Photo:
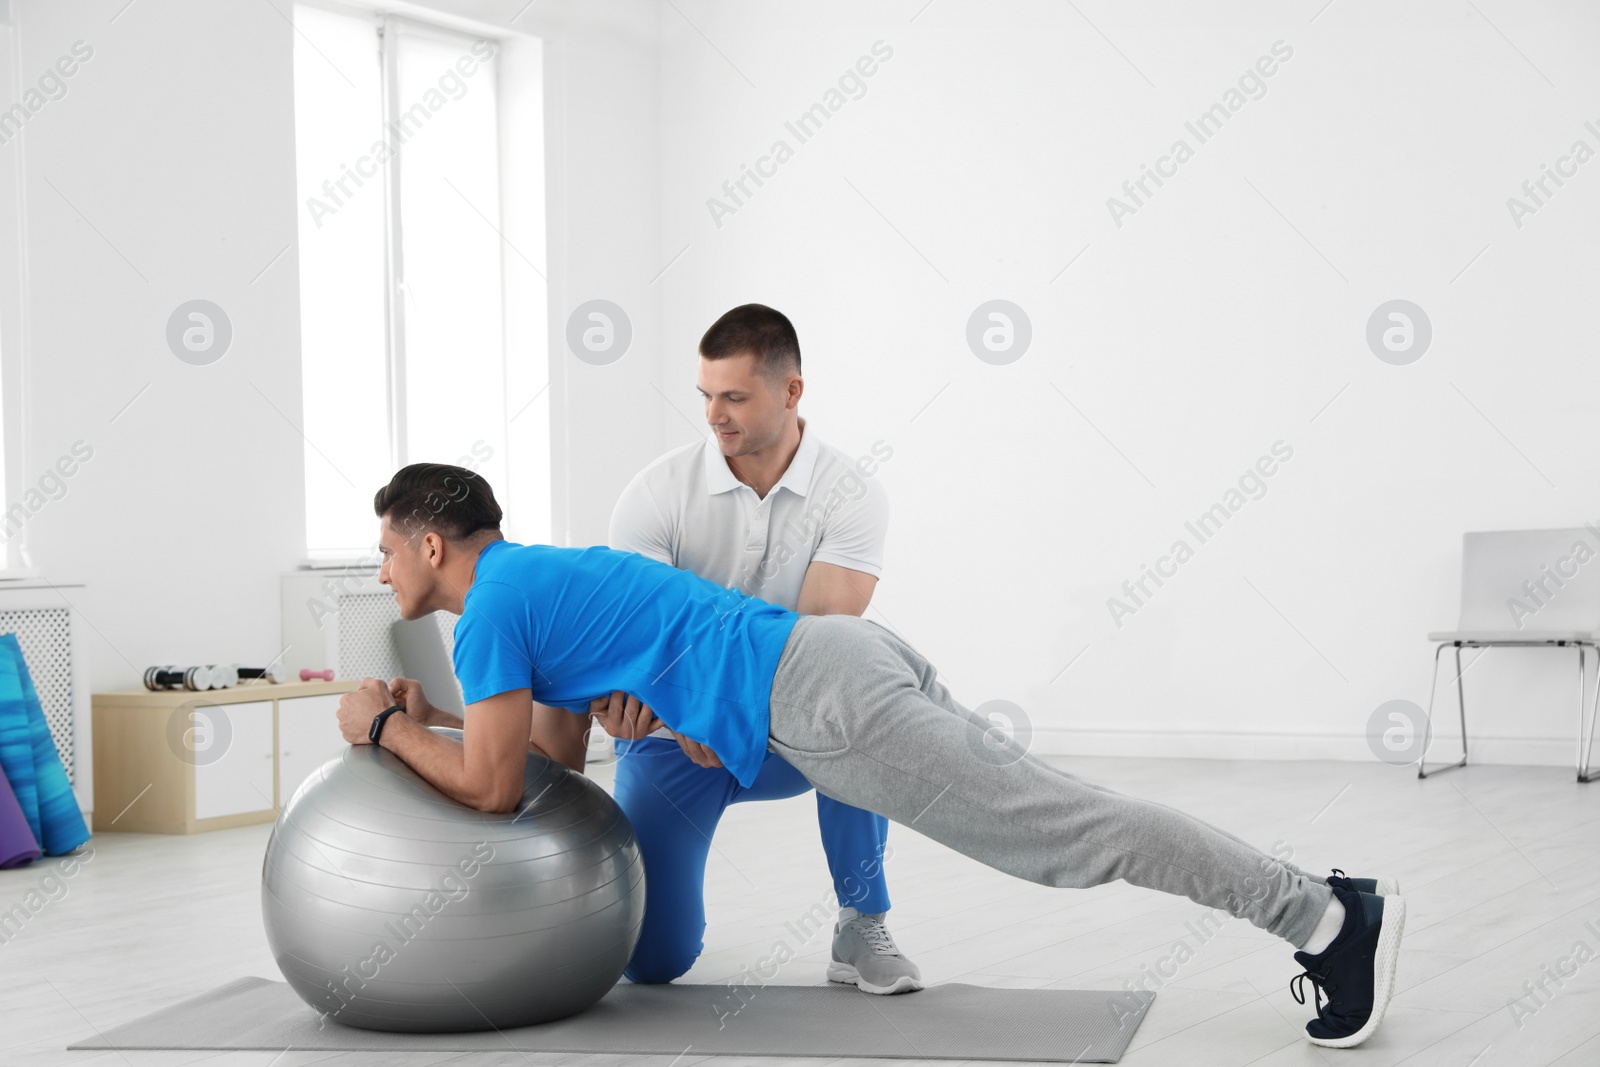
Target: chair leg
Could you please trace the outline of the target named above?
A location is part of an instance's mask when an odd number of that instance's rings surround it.
[[[1456,681],[1462,738],[1462,754],[1460,760],[1455,764],[1437,768],[1432,772],[1426,771],[1425,762],[1427,749],[1431,748],[1432,736],[1432,717],[1437,685],[1437,678],[1440,656],[1448,645],[1440,644],[1436,650],[1434,669],[1427,712],[1427,738],[1423,753],[1418,759],[1418,778],[1423,779],[1432,774],[1436,774],[1465,765],[1467,760],[1466,733],[1464,710],[1464,694],[1462,690],[1462,671],[1460,657],[1460,645],[1455,645]]]
[[[1586,735],[1584,724],[1584,692],[1580,688],[1580,700],[1578,710],[1578,738],[1577,781],[1584,784],[1593,780],[1589,768],[1589,754],[1593,745],[1596,720],[1596,710],[1600,710],[1600,647],[1596,647],[1597,677],[1594,699],[1594,707],[1590,712],[1588,730]],[[1580,644],[1579,649],[1581,671],[1583,659],[1583,648]]]
[[[1436,647],[1435,661],[1430,686],[1429,702],[1426,714],[1427,741],[1431,744],[1432,731],[1431,727],[1433,708],[1436,694],[1439,660],[1445,647],[1443,643]],[[1425,763],[1428,745],[1426,743],[1424,749],[1418,760],[1418,779],[1426,779]]]

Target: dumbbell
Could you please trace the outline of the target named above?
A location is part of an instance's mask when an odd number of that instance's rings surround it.
[[[281,668],[274,666],[255,668],[244,667],[236,663],[229,668],[236,680],[233,684],[237,684],[237,680],[251,680],[264,679],[274,684],[284,681]]]
[[[226,684],[226,674],[218,674],[216,668],[207,666],[201,667],[178,668],[172,665],[147,668],[143,680],[146,688],[152,690],[165,690],[181,688],[192,691],[221,688]]]
[[[325,680],[330,682],[334,680],[334,671],[330,669],[319,671],[313,671],[302,668],[299,673],[300,678],[303,682],[315,679]]]

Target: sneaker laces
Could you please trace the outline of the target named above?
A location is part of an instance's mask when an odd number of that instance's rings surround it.
[[[1303,994],[1303,983],[1309,980],[1314,990],[1314,1001],[1313,1006],[1319,1018],[1323,1017],[1325,1002],[1332,1002],[1324,995],[1324,987],[1325,975],[1307,970],[1291,979],[1290,988],[1292,994],[1297,1003],[1304,1005],[1306,1001]]]
[[[881,918],[867,915],[859,915],[852,923],[865,939],[870,950],[875,955],[900,956],[899,951]]]

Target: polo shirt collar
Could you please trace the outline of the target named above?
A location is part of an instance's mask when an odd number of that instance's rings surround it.
[[[809,490],[820,447],[817,437],[807,431],[806,421],[800,418],[801,439],[797,450],[788,467],[769,493],[768,497],[782,487],[804,498]],[[715,495],[739,488],[744,485],[733,473],[718,446],[716,437],[707,438],[703,456],[704,475],[709,495]]]

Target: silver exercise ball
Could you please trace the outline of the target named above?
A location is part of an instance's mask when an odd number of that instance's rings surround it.
[[[591,780],[543,757],[528,755],[522,801],[513,814],[480,813],[443,796],[390,751],[368,745],[352,747],[311,774],[283,808],[268,843],[263,868],[262,901],[267,940],[288,983],[311,1007],[346,1025],[381,1031],[436,1032],[502,1029],[554,1020],[583,1011],[601,998],[620,978],[639,937],[644,911],[644,868],[632,828],[613,800]],[[436,729],[459,740],[461,731]]]

